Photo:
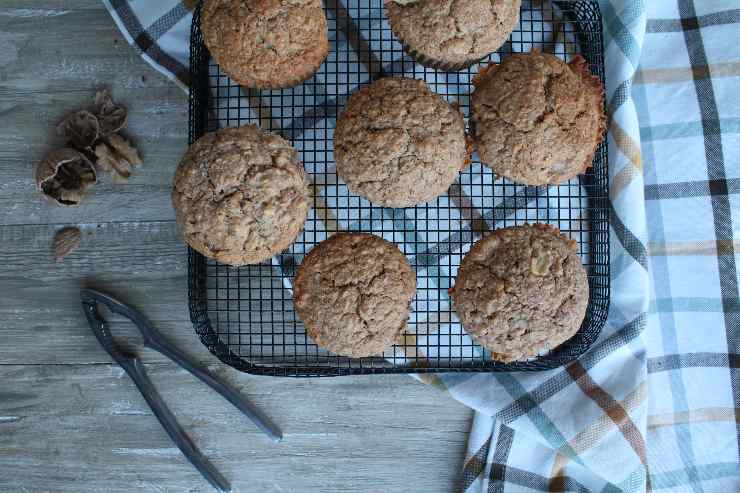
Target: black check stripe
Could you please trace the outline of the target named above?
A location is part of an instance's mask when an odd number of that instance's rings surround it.
[[[643,244],[624,224],[614,209],[613,205],[610,201],[610,223],[617,237],[625,250],[646,270],[648,270],[647,255],[647,250]]]
[[[522,469],[509,466],[505,464],[500,464],[494,463],[492,467],[504,469],[506,476],[506,482],[529,489],[530,490],[554,493],[594,493],[572,477],[560,476],[553,478],[548,478]],[[503,484],[502,489],[494,491],[503,492]],[[489,486],[489,493],[492,491]]]
[[[191,12],[184,4],[180,3],[161,17],[150,26],[146,30],[152,40],[157,40],[181,20]]]
[[[466,491],[481,474],[485,469],[488,454],[491,440],[491,435],[481,447],[468,461],[463,468],[462,483],[462,492]]]
[[[740,193],[740,179],[736,178],[729,179],[720,179],[682,182],[645,185],[645,196],[646,200],[658,200],[728,194],[736,194]]]
[[[507,467],[506,463],[511,449],[514,437],[514,429],[502,424],[499,432],[494,451],[493,462],[490,473],[488,493],[503,493],[504,489],[504,484],[507,479]]]
[[[326,0],[327,13],[332,14],[336,12],[337,14],[335,19],[338,31],[344,34],[345,40],[358,56],[360,56],[360,61],[368,70],[371,75],[371,81],[381,77],[385,74],[381,62],[370,48],[368,41],[366,40],[356,22],[349,14],[341,0]]]
[[[325,119],[333,119],[337,117],[338,112],[338,108],[343,108],[349,95],[345,94],[335,98],[327,99],[306,111],[299,117],[293,119],[289,125],[282,130],[283,137],[290,139],[297,139],[301,137],[306,129],[313,128]]]
[[[111,3],[126,29],[135,42],[135,46],[143,53],[145,53],[160,65],[171,73],[186,86],[190,86],[190,74],[189,67],[182,64],[161,49],[146,31],[135,14],[134,14],[126,0],[112,0]]]
[[[723,145],[720,130],[719,115],[711,79],[694,77],[694,81],[702,120],[708,180],[726,181]],[[708,62],[701,31],[692,27],[699,22],[690,22],[697,17],[693,0],[678,0],[679,12],[681,16],[684,36],[692,68],[699,66],[707,66]],[[716,238],[732,238],[732,215],[729,197],[725,194],[712,194],[711,199],[715,233]],[[722,255],[717,257],[720,280],[720,288],[723,299],[738,298],[737,270],[734,252],[730,255]],[[734,307],[728,306],[724,300],[723,305],[728,354],[740,354],[740,319]],[[736,368],[729,368],[734,407],[740,409],[740,369]],[[740,422],[736,422],[736,437],[738,448],[738,462],[740,462]],[[740,22],[740,11],[733,11],[732,17]]]
[[[740,365],[740,354],[714,353],[698,352],[696,353],[674,354],[648,358],[648,373],[655,373],[687,368],[726,368],[737,369]]]
[[[632,79],[625,79],[615,90],[608,104],[608,118],[611,119],[611,118],[621,106],[631,98],[632,83]]]
[[[547,188],[543,187],[525,186],[518,190],[514,195],[507,197],[492,210],[488,211],[479,218],[472,222],[468,222],[460,231],[437,243],[425,251],[418,253],[410,260],[413,265],[436,265],[442,257],[449,255],[453,251],[451,247],[474,241],[486,230],[492,229],[488,225],[508,219],[516,210],[525,208],[538,198],[546,196]],[[487,225],[484,230],[479,221],[483,221]],[[475,227],[480,229],[471,229]]]
[[[652,19],[648,20],[646,28],[648,33],[659,33],[680,32],[684,30],[696,30],[711,26],[723,25],[740,23],[740,9],[733,9],[696,17],[698,16],[683,17],[682,13],[682,19]]]

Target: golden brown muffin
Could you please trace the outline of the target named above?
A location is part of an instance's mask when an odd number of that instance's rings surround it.
[[[596,150],[603,137],[606,126],[603,86],[597,77],[592,76],[584,59],[578,55],[568,64],[553,55],[533,51],[528,54],[516,54],[507,58],[499,65],[490,65],[481,72],[474,82],[476,86],[471,98],[472,125],[480,160],[496,173],[521,184],[532,185],[558,184],[584,172],[591,165]]]
[[[416,287],[415,274],[405,257],[396,246],[377,236],[361,233],[338,233],[314,247],[300,264],[294,285],[294,300],[295,308],[306,329],[307,334],[319,345],[334,353],[352,357],[376,356],[392,345],[405,328]]]
[[[518,22],[521,4],[521,0],[385,0],[390,27],[405,49],[414,59],[425,66],[447,70],[458,70],[472,65],[482,58],[497,50],[508,38]]]
[[[240,85],[251,88],[280,88],[293,86],[311,77],[327,57],[329,48],[326,17],[320,0],[204,0],[201,21],[201,26],[206,46],[224,72]]]
[[[183,157],[175,173],[172,197],[177,221],[188,244],[197,251],[222,263],[233,265],[255,264],[264,261],[287,248],[301,232],[310,207],[310,191],[308,177],[299,159],[298,153],[281,137],[252,125],[238,128],[227,128],[206,134],[191,145]]]
[[[468,164],[469,152],[466,140],[463,115],[440,96],[432,92],[424,81],[398,77],[382,78],[370,85],[362,87],[350,96],[344,111],[339,117],[334,134],[334,153],[338,174],[346,183],[350,191],[363,196],[373,203],[388,207],[408,207],[430,201],[444,193],[455,180],[460,170]]]
[[[544,351],[554,349],[577,333],[585,316],[589,295],[587,274],[581,263],[576,243],[563,235],[555,228],[541,223],[497,230],[475,243],[469,253],[463,258],[454,287],[450,291],[456,312],[468,334],[483,346],[493,352],[496,360],[507,362],[531,359]]]

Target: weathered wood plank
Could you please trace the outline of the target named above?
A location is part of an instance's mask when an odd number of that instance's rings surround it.
[[[219,366],[218,374],[267,412],[284,431],[285,441],[274,445],[237,411],[187,373],[171,365],[147,365],[151,377],[180,422],[204,452],[232,482],[235,491],[284,492],[408,491],[447,492],[455,490],[466,440],[470,410],[432,389],[405,376],[367,377],[303,380],[249,377]],[[106,365],[62,366],[0,366],[0,491],[66,492],[131,491],[202,492],[212,491],[174,447],[131,382],[119,368]]]
[[[51,249],[52,240],[59,225],[0,226],[0,284],[3,294],[0,298],[0,318],[7,343],[0,345],[0,363],[53,363],[106,363],[111,360],[99,347],[82,313],[79,300],[79,289],[84,286],[105,290],[138,308],[173,342],[200,359],[213,360],[200,344],[192,329],[187,306],[187,274],[186,247],[179,237],[176,225],[170,222],[155,223],[112,223],[80,225],[82,237],[80,246],[61,263],[55,263]],[[120,330],[124,340],[136,341],[135,350],[141,350],[141,342],[134,327],[119,316],[110,315],[114,329]],[[152,352],[153,361],[164,361],[157,354]]]
[[[195,441],[240,491],[450,491],[456,488],[471,412],[446,396],[405,376],[299,380],[251,377],[219,364],[198,341],[190,324],[187,309],[185,248],[177,234],[169,198],[171,177],[187,141],[187,102],[184,92],[153,70],[126,44],[100,0],[3,0],[0,9],[0,201],[0,491],[67,492],[134,491],[198,492],[211,490],[173,446],[133,386],[93,338],[79,307],[78,292],[83,284],[107,290],[136,306],[177,346],[235,384],[281,425],[287,439],[280,445],[272,444],[235,410],[193,377],[142,347],[134,329],[118,317],[110,317],[112,328],[143,358],[158,388]],[[33,165],[59,142],[53,128],[66,112],[85,106],[100,86],[107,86],[130,110],[129,136],[137,142],[145,162],[128,184],[99,183],[79,209],[62,209],[46,203],[34,192]],[[49,248],[56,228],[77,223],[83,231],[83,245],[61,264],[55,264]]]
[[[12,224],[138,220],[171,220],[173,215],[169,197],[172,174],[187,143],[187,97],[179,88],[150,68],[126,42],[117,29],[101,2],[84,2],[80,8],[73,1],[35,3],[34,8],[27,8],[28,2],[4,2],[0,9],[0,44],[4,45],[0,59],[0,160],[0,196],[4,205],[0,209],[0,224]],[[96,89],[104,86],[111,87],[115,98],[128,107],[130,115],[127,133],[137,144],[145,161],[127,184],[113,184],[107,179],[92,189],[89,197],[76,209],[59,208],[42,200],[34,191],[33,167],[48,151],[64,144],[54,131],[56,125],[66,113],[90,105]]]

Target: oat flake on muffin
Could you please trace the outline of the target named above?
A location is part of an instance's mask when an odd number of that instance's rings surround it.
[[[589,295],[587,274],[580,260],[575,242],[566,237],[555,228],[544,224],[534,224],[496,230],[474,244],[469,253],[463,258],[454,287],[450,291],[455,310],[468,334],[481,345],[494,353],[494,359],[505,362],[528,360],[547,350],[552,350],[577,333],[585,316]]]

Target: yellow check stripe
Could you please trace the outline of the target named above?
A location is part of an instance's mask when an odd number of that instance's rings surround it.
[[[736,421],[740,422],[740,408],[718,407],[705,407],[682,412],[658,414],[648,416],[648,429],[654,429],[667,426],[672,426],[682,424],[708,422]]]
[[[569,448],[580,454],[595,445],[607,434],[617,426],[612,418],[605,412],[597,420],[577,434],[570,440],[556,451],[556,457],[552,467],[550,477],[553,478],[564,475],[562,469],[572,460],[565,454],[565,450]],[[644,403],[647,396],[647,386],[644,381],[621,401],[620,404],[630,415],[637,408]]]
[[[413,360],[409,366],[414,367],[423,367],[427,365],[427,356],[422,349],[424,347],[419,345],[416,335],[408,331],[408,325],[404,330],[397,343],[404,351],[406,357]],[[449,312],[433,312],[424,320],[417,321],[417,325],[425,325],[425,334],[431,334],[437,331],[442,324],[448,324],[451,320]],[[443,391],[448,390],[442,379],[432,373],[418,374],[419,379],[424,383]]]
[[[610,185],[610,197],[614,200],[629,184],[635,176],[643,174],[643,165],[640,147],[613,118],[610,123],[609,129],[612,139],[619,149],[622,154],[627,157],[631,165],[625,167],[616,174]]]
[[[706,241],[682,242],[663,243],[655,242],[648,243],[648,251],[650,256],[669,256],[673,255],[677,256],[700,255],[716,256],[721,255],[733,255],[740,247],[740,240],[710,240]]]
[[[676,82],[685,82],[692,81],[696,78],[710,78],[735,77],[740,76],[740,63],[736,62],[727,62],[708,65],[696,66],[692,69],[691,67],[684,67],[653,69],[638,70],[634,78],[634,83],[639,84],[660,84]]]
[[[343,229],[336,217],[333,213],[333,209],[328,206],[324,197],[324,190],[325,186],[322,185],[312,184],[314,200],[314,213],[319,220],[324,224],[325,228],[328,232],[342,231]]]

